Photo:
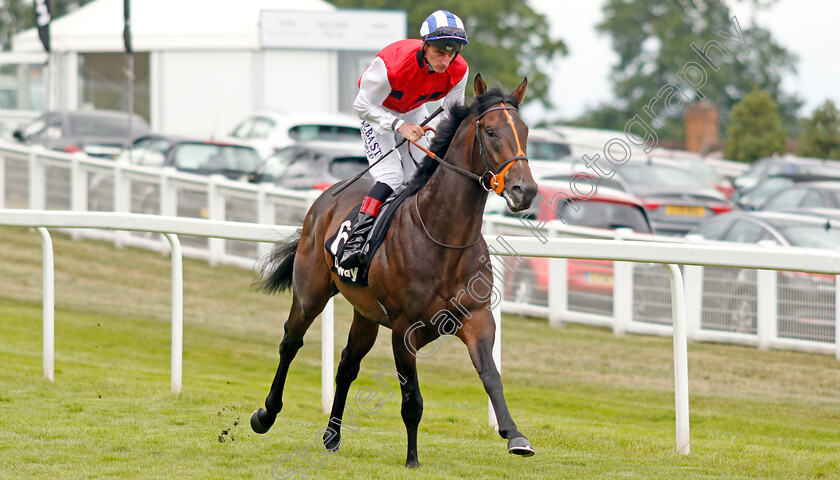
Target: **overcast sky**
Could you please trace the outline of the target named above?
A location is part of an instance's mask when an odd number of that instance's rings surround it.
[[[527,0],[534,10],[547,16],[553,36],[563,38],[569,49],[569,55],[556,61],[550,70],[553,79],[550,95],[556,106],[556,111],[543,112],[541,108],[531,107],[523,112],[529,122],[539,121],[544,117],[551,119],[576,117],[587,109],[612,99],[612,91],[609,79],[611,66],[617,63],[617,56],[610,47],[609,37],[596,33],[594,26],[602,20],[604,0]],[[786,91],[795,91],[805,102],[799,115],[810,115],[814,108],[829,98],[840,106],[840,55],[836,54],[840,43],[840,0],[780,0],[772,9],[755,14],[750,7],[734,1],[728,3],[744,29],[753,17],[757,19],[758,24],[770,30],[777,42],[799,57],[798,74],[785,79],[784,87]]]

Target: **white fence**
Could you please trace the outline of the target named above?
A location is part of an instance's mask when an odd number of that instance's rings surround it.
[[[682,453],[689,453],[689,434],[687,336],[686,300],[683,279],[677,264],[807,272],[832,275],[840,275],[840,253],[826,250],[779,248],[758,249],[739,245],[717,245],[669,244],[628,240],[610,240],[558,238],[545,239],[521,237],[488,236],[484,237],[490,246],[503,244],[511,248],[500,255],[551,258],[550,275],[555,276],[563,265],[553,260],[570,258],[627,262],[656,262],[666,266],[669,278],[673,314],[671,330],[674,342],[675,401],[676,423],[676,449]],[[41,232],[44,244],[44,375],[52,380],[54,372],[54,313],[52,249],[46,228],[92,228],[130,230],[165,233],[171,243],[173,259],[172,280],[172,391],[179,392],[181,387],[182,325],[183,314],[181,260],[178,234],[266,242],[277,241],[280,236],[293,233],[297,227],[277,227],[159,217],[133,214],[55,212],[24,210],[2,210],[0,214],[0,224],[35,227]],[[322,407],[326,412],[332,394],[333,356],[333,330],[332,305],[328,305],[323,316],[322,337]],[[495,356],[500,353],[500,337],[496,338]],[[497,257],[495,267],[497,274],[502,271]],[[498,309],[494,315],[499,322]],[[835,354],[840,358],[840,348]]]
[[[37,228],[42,237],[43,277],[43,320],[44,332],[43,373],[50,381],[54,380],[54,259],[51,238],[47,228],[91,228],[127,231],[154,232],[164,234],[171,246],[172,268],[172,350],[171,389],[177,394],[181,389],[181,380],[183,300],[183,283],[181,246],[177,235],[189,235],[261,242],[277,242],[294,233],[298,227],[248,224],[134,214],[100,213],[91,212],[81,213],[5,209],[0,211],[0,225],[30,227]],[[332,334],[332,304],[326,309],[330,324],[325,330]],[[329,363],[324,365],[332,376],[332,355]]]
[[[274,225],[298,225],[319,192],[290,191],[266,185],[182,173],[171,169],[157,169],[116,164],[112,161],[0,143],[0,207],[59,210],[139,213]],[[830,354],[836,351],[836,283],[834,277],[808,275],[786,272],[766,273],[728,268],[685,267],[690,339],[794,349]],[[503,309],[509,312],[549,317],[551,323],[576,322],[613,328],[616,333],[626,332],[671,335],[671,316],[667,271],[659,266],[627,263],[587,265],[577,260],[558,260],[551,263],[566,262],[566,268],[556,268],[549,279],[547,261],[537,270],[530,258],[525,266],[515,262],[507,271]],[[184,255],[249,268],[262,245],[229,239],[186,236],[182,238]],[[541,227],[511,217],[486,217],[484,232],[531,236],[593,238],[615,238],[603,230],[569,227],[557,222]],[[164,236],[135,231],[85,230],[74,234],[113,240],[119,244],[169,251],[170,243]],[[641,241],[686,242],[681,238],[625,234],[620,231],[616,235]]]
[[[503,309],[546,316],[552,324],[571,321],[611,327],[618,333],[628,332],[674,336],[678,451],[688,453],[688,407],[686,338],[833,353],[840,361],[840,329],[835,328],[838,307],[836,274],[840,273],[840,255],[835,251],[747,246],[691,244],[682,239],[618,234],[621,240],[598,240],[604,233],[551,225],[541,229],[514,219],[493,219],[485,222],[488,244],[492,246],[495,233],[514,233],[531,237],[501,237],[512,250],[497,253],[518,258],[549,258],[544,306],[534,297],[527,303],[504,301]],[[119,244],[171,251],[179,260],[182,240],[184,255],[251,268],[259,248],[253,242],[277,241],[264,235],[300,221],[319,192],[293,192],[269,186],[187,174],[168,169],[150,169],[33,148],[0,144],[0,207],[18,207],[32,210],[0,211],[0,223],[37,227],[82,228],[73,234],[112,239]],[[581,307],[572,301],[575,293],[587,292],[570,284],[569,263],[581,259],[618,262],[601,266],[608,270],[609,288],[599,291],[602,303],[609,303],[609,311]],[[780,301],[801,290],[779,288],[791,285],[789,272],[819,273],[822,284],[816,301],[797,298],[785,304]],[[324,344],[323,388],[332,391],[332,327]],[[173,390],[180,390],[180,344],[175,331],[177,308],[173,308]],[[818,305],[821,316],[803,318],[819,322],[818,328],[808,333],[799,328],[803,316],[790,309]],[[737,325],[734,315],[726,315],[732,305],[741,305],[755,324]],[[755,286],[751,298],[744,301],[726,285]],[[45,375],[47,358],[46,312],[53,302],[45,297]],[[722,275],[720,267],[740,270],[737,277]],[[211,224],[226,220],[235,220],[262,225]],[[498,272],[513,270],[496,258]],[[42,229],[46,262],[48,246],[46,230]],[[160,218],[130,213],[155,214],[181,218]],[[716,276],[728,278],[729,284],[711,281]],[[71,216],[89,210],[99,210],[103,213]],[[181,308],[177,297],[173,289],[173,307]],[[323,396],[326,410],[332,394]],[[590,238],[550,238],[570,235]],[[178,267],[173,262],[173,285]],[[664,269],[646,264],[666,264]],[[535,231],[549,238],[535,238]],[[45,281],[53,276],[45,271]]]
[[[801,271],[760,271],[739,268],[736,263],[719,266],[684,266],[689,340],[741,344],[769,348],[788,349],[836,355],[839,361],[836,321],[837,314],[837,283],[834,276],[808,274]],[[558,325],[564,321],[611,328],[617,333],[671,335],[671,313],[667,272],[659,265],[619,262],[588,263],[580,260],[551,260],[537,272],[532,258],[521,262],[510,262],[502,307],[505,312],[547,317],[552,325]],[[726,246],[730,244],[691,238],[666,237],[629,233],[620,229],[612,233],[603,230],[568,226],[556,221],[541,227],[509,217],[487,216],[484,231],[507,235],[528,235],[534,238],[564,238],[621,239],[651,243],[696,246],[713,245]],[[752,250],[770,258],[781,249],[759,246],[747,246]],[[784,248],[780,251],[797,252],[797,248]]]
[[[46,150],[40,147],[25,147],[0,143],[0,208],[24,208],[84,212],[93,211],[161,215],[222,221],[226,220],[269,225],[286,225],[300,223],[319,192],[284,190],[265,184],[254,184],[229,180],[222,176],[209,177],[179,172],[172,168],[154,168],[119,164],[109,160],[91,158],[81,154],[72,155]],[[191,236],[183,239],[185,256],[208,259],[212,264],[231,264],[249,268],[258,249],[253,243]],[[142,232],[87,231],[76,233],[86,236],[113,240],[119,244],[166,251],[169,247],[167,240]]]

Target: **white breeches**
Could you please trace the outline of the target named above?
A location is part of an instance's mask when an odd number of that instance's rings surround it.
[[[399,189],[410,180],[425,157],[425,153],[412,145],[409,156],[409,142],[405,142],[397,151],[390,154],[383,160],[371,168],[370,172],[375,181],[385,183],[395,191]],[[402,135],[396,132],[390,132],[383,134],[378,133],[368,122],[362,120],[361,129],[361,134],[365,145],[368,162],[373,163],[392,149],[399,141],[403,139]],[[418,108],[400,116],[401,119],[409,123],[419,124],[426,118],[426,108]],[[428,141],[424,136],[416,143],[428,148]]]

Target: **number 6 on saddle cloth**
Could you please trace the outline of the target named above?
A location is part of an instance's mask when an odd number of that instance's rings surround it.
[[[367,276],[370,263],[374,256],[373,254],[383,241],[394,214],[407,197],[400,194],[405,190],[401,190],[391,195],[382,205],[370,234],[363,247],[365,261],[363,265],[349,269],[344,269],[337,264],[342,256],[345,245],[353,226],[352,224],[361,205],[360,203],[351,209],[347,217],[341,224],[335,234],[328,238],[325,243],[325,247],[331,256],[331,271],[335,272],[342,281],[361,286],[368,286]]]

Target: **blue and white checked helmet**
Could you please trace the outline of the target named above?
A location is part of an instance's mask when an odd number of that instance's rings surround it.
[[[457,16],[446,10],[438,10],[428,16],[421,26],[420,35],[423,40],[441,50],[459,52],[462,46],[468,43],[467,37],[463,21]]]

